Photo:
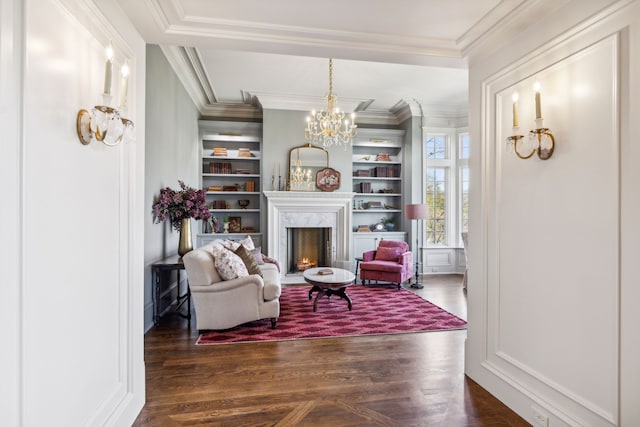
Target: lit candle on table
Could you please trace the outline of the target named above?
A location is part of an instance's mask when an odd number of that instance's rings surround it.
[[[536,81],[534,85],[535,97],[535,99],[536,119],[540,119],[542,118],[541,111],[541,96],[540,91],[541,87],[540,83]]]
[[[513,127],[515,128],[519,127],[519,119],[518,104],[519,96],[517,92],[514,92],[512,96],[513,106]]]
[[[105,51],[106,60],[105,67],[104,93],[110,95],[111,93],[112,68],[113,49],[110,42]]]

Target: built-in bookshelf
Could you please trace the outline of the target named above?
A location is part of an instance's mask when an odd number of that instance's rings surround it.
[[[353,200],[353,221],[356,228],[355,233],[359,229],[364,231],[364,226],[368,226],[373,231],[401,231],[403,204],[403,196],[402,192],[403,174],[402,154],[404,131],[392,129],[366,129],[359,129],[359,133],[353,144],[352,150],[353,191],[356,193]],[[381,224],[385,229],[376,229],[375,225]]]
[[[199,124],[201,141],[201,187],[207,190],[207,201],[211,214],[218,220],[219,228],[213,231],[210,223],[205,223],[197,236],[197,245],[200,246],[212,240],[220,238],[236,239],[251,236],[256,244],[260,247],[262,239],[262,217],[261,201],[262,181],[261,177],[262,165],[262,124],[249,122],[214,121],[200,120]],[[229,221],[229,228],[225,232],[224,225],[225,220]]]

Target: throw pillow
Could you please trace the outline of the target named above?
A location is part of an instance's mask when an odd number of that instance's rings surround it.
[[[378,247],[377,252],[376,250],[375,260],[392,261],[398,261],[401,253],[401,249],[394,247]]]
[[[221,245],[226,248],[232,251],[235,251],[240,245],[240,243],[229,239],[223,239],[225,240],[220,240]]]
[[[254,250],[255,248],[254,242],[250,236],[247,236],[247,237],[239,241],[238,243],[245,246],[246,248],[250,250]]]
[[[216,269],[223,280],[231,280],[240,277],[248,276],[249,274],[245,265],[241,258],[229,250],[223,247],[215,246],[213,250],[214,260],[214,264]]]
[[[258,263],[255,257],[250,250],[249,250],[243,245],[241,245],[236,249],[235,254],[241,258],[246,267],[249,274],[257,274],[263,277],[262,272],[258,265]]]
[[[275,259],[262,254],[263,258],[263,261],[266,263],[270,263],[274,264],[277,268],[278,272],[280,272],[280,267],[279,262]]]
[[[257,247],[251,251],[256,259],[258,263],[258,265],[263,265],[264,263],[263,256],[261,251],[261,247]]]

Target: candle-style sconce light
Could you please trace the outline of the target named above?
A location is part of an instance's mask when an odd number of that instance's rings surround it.
[[[122,112],[126,110],[127,82],[129,74],[129,67],[126,61],[121,70],[120,105],[120,109],[110,106],[112,97],[111,95],[113,60],[113,50],[111,42],[105,51],[106,60],[105,67],[104,92],[102,95],[103,101],[103,105],[95,106],[89,111],[83,109],[79,110],[76,119],[76,129],[80,142],[84,145],[89,144],[93,139],[100,141],[109,146],[116,146],[123,141],[127,141],[133,139],[134,124],[131,120],[122,117]]]
[[[541,111],[541,104],[540,83],[536,81],[534,85],[535,97],[535,109],[536,113],[535,124],[535,129],[529,131],[529,136],[526,141],[524,135],[519,134],[519,123],[518,102],[519,98],[518,93],[514,93],[512,98],[513,104],[513,134],[507,138],[508,143],[512,143],[514,147],[514,151],[517,156],[522,159],[528,159],[537,153],[538,157],[542,160],[548,160],[553,154],[555,146],[555,139],[551,131],[543,126],[543,121]]]

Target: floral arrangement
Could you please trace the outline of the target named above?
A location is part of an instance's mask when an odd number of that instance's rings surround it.
[[[192,218],[200,220],[206,220],[210,218],[211,214],[206,203],[206,189],[199,190],[189,187],[179,180],[181,190],[176,191],[168,187],[161,189],[160,194],[153,205],[154,222],[157,223],[170,220],[174,229],[179,231],[181,227],[182,219],[188,218]]]

